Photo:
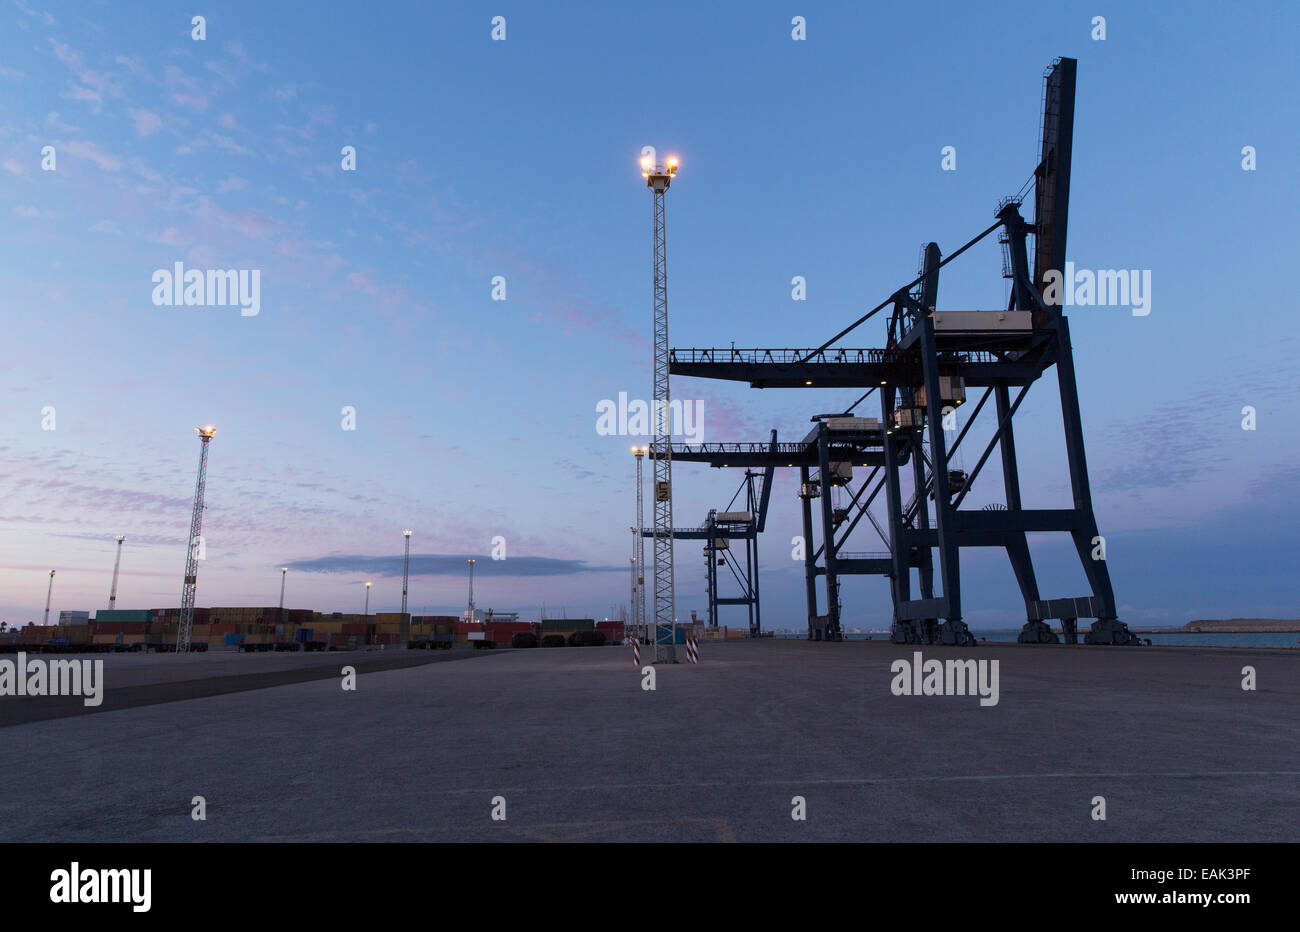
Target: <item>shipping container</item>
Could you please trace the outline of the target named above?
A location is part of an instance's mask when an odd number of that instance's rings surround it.
[[[98,623],[111,622],[132,622],[147,623],[152,620],[150,610],[105,610],[97,610],[94,620]]]
[[[148,632],[149,622],[126,622],[122,621],[116,622],[107,621],[103,622],[97,620],[93,625],[94,633],[98,635],[103,634],[144,634]]]

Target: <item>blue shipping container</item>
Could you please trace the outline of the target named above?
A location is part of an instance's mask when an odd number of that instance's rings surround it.
[[[296,632],[295,637],[297,642],[302,643],[311,642],[313,639],[314,629],[299,628]]]

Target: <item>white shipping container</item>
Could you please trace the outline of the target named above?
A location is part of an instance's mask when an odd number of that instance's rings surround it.
[[[1027,311],[944,311],[932,314],[936,332],[1021,331],[1032,331],[1032,313]]]
[[[878,431],[880,427],[880,422],[878,418],[858,417],[838,417],[826,419],[828,429],[834,431]]]

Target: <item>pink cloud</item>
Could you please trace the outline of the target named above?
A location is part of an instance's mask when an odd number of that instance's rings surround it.
[[[148,136],[154,134],[161,128],[162,120],[156,113],[142,108],[133,108],[128,111],[134,121],[137,133],[141,136]]]

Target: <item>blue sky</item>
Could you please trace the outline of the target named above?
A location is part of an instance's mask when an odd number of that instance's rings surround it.
[[[120,607],[178,605],[200,424],[214,423],[198,604],[276,604],[281,565],[291,565],[288,603],[323,610],[361,610],[363,580],[374,579],[371,610],[396,610],[401,579],[383,574],[409,526],[422,571],[410,584],[414,611],[463,608],[466,582],[448,558],[487,554],[501,535],[509,558],[477,563],[476,602],[533,616],[539,606],[601,616],[626,599],[633,468],[629,439],[596,433],[598,402],[651,394],[650,201],[635,163],[643,144],[679,155],[683,168],[668,197],[671,345],[806,346],[820,343],[914,275],[920,245],[934,239],[947,253],[990,224],[997,197],[1020,189],[1035,163],[1042,70],[1058,55],[1080,60],[1069,253],[1078,268],[1152,270],[1152,313],[1078,307],[1070,318],[1096,506],[1124,619],[1153,625],[1220,616],[1295,617],[1297,363],[1294,289],[1287,284],[1299,241],[1296,8],[1283,4],[1098,4],[906,5],[735,3],[634,5],[544,4],[206,4],[202,6],[6,2],[0,9],[0,284],[5,336],[0,362],[0,619],[40,619],[49,568],[58,568],[53,610],[105,606],[116,534],[126,534]],[[673,395],[705,403],[705,440],[801,438],[811,413],[843,407],[854,392],[779,391],[677,378]],[[1053,385],[1039,385],[1025,403],[1017,436],[1027,506],[1069,500]],[[766,624],[799,627],[803,614],[800,568],[788,556],[798,525],[794,475],[779,475],[762,556]],[[188,267],[261,269],[261,311],[153,305],[151,275],[180,261]],[[1004,557],[966,550],[966,619],[975,627],[1018,625],[1023,611]],[[944,269],[940,307],[997,307],[1006,297],[993,239]],[[674,471],[677,523],[692,524],[729,499],[741,476],[682,464]],[[1044,594],[1081,595],[1083,580],[1066,539],[1033,542]],[[884,580],[846,582],[846,624],[883,624],[890,613]],[[702,557],[694,543],[679,545],[678,612],[705,611]],[[1001,500],[992,463],[968,503]],[[883,326],[872,321],[845,345],[883,346]],[[807,278],[807,301],[790,300],[792,276]],[[357,171],[341,171],[341,147],[356,147]],[[807,17],[807,40],[791,41],[793,15]],[[491,41],[492,16],[506,16],[507,40]],[[942,147],[956,147],[957,171],[940,170]],[[1244,405],[1257,408],[1257,430],[1240,429]],[[507,300],[491,301],[492,277],[506,278]],[[41,171],[42,147],[55,146],[57,169]],[[1107,16],[1105,41],[1091,39],[1093,16]],[[206,16],[206,39],[191,39],[193,14]],[[1245,145],[1256,147],[1257,171],[1241,170]],[[343,406],[356,408],[356,431],[341,430]]]

